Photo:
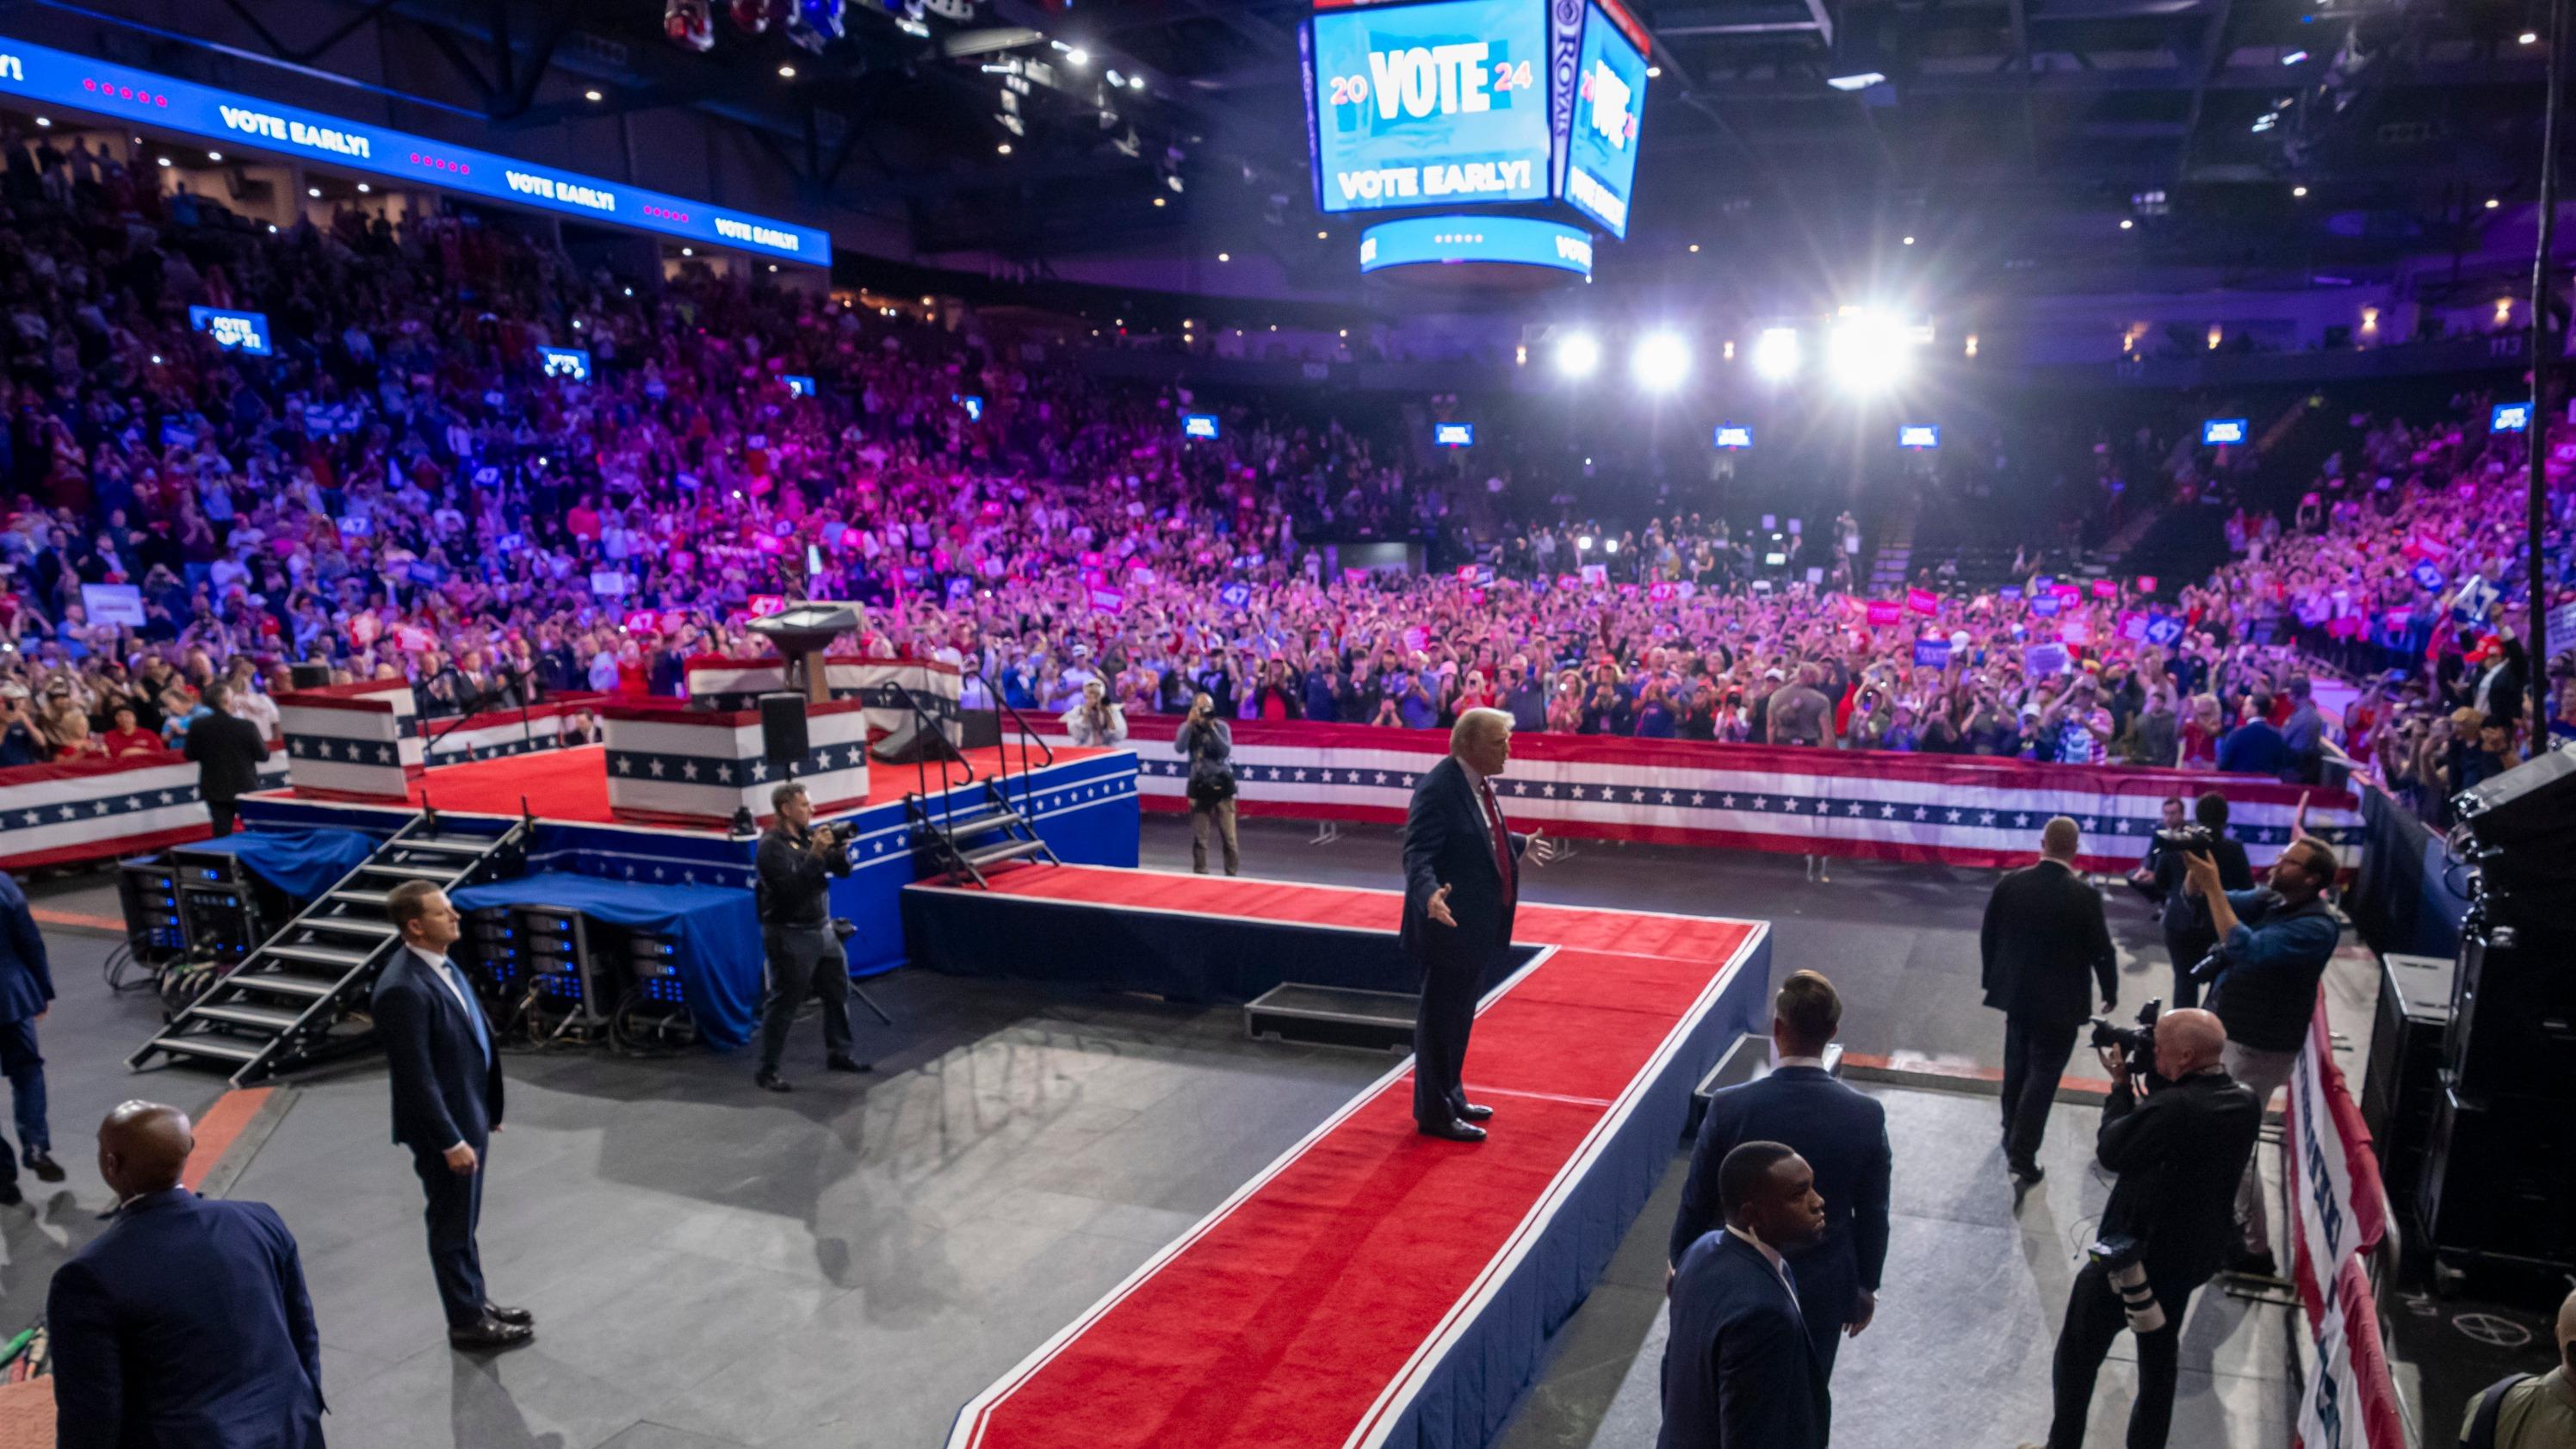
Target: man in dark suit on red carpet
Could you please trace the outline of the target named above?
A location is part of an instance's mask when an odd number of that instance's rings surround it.
[[[1415,1032],[1414,1116],[1421,1134],[1474,1143],[1487,1135],[1477,1123],[1493,1116],[1491,1107],[1468,1102],[1462,1089],[1463,1062],[1483,981],[1508,953],[1515,916],[1520,862],[1544,866],[1553,849],[1538,831],[1516,836],[1506,827],[1492,784],[1508,766],[1512,720],[1504,711],[1479,708],[1462,713],[1453,729],[1450,754],[1420,778],[1412,798],[1402,844],[1406,883],[1400,942],[1424,973]]]

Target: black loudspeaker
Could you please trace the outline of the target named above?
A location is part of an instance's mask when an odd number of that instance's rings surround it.
[[[2525,1105],[2481,1107],[2450,1091],[2438,1102],[2415,1202],[2421,1234],[2437,1253],[2483,1255],[2552,1266],[2576,1263],[2576,1121],[2566,1113]]]
[[[764,757],[773,764],[791,767],[804,764],[810,748],[806,697],[793,693],[767,693],[759,697]]]
[[[315,663],[295,663],[290,666],[291,688],[299,691],[323,688],[329,685],[330,671],[328,665]]]
[[[2456,961],[2439,957],[2394,955],[2386,956],[2359,1105],[2377,1153],[2386,1190],[2392,1201],[2409,1201],[2415,1191],[2442,1091],[2442,1045],[2453,995]]]
[[[2479,866],[2488,894],[2505,898],[2501,919],[2523,922],[2545,919],[2576,927],[2576,751],[2550,750],[2453,798],[2459,834],[2470,848],[2462,853]]]
[[[999,710],[966,709],[960,713],[961,737],[958,744],[965,749],[997,747],[1002,742],[1003,732]]]
[[[2442,1055],[2445,1080],[2459,1095],[2472,1101],[2516,1097],[2561,1104],[2576,1102],[2576,933],[2497,924],[2481,919],[2483,909],[2474,906],[2462,934],[2450,1019],[2445,1030]]]

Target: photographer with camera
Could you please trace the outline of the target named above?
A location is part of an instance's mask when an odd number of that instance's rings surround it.
[[[2097,1031],[2097,1049],[2113,1080],[2097,1137],[2096,1160],[2118,1176],[2100,1221],[2100,1236],[2074,1281],[2053,1362],[2054,1408],[2046,1449],[2080,1449],[2099,1367],[2125,1324],[2137,1335],[2138,1386],[2125,1441],[2127,1449],[2161,1449],[2167,1440],[2178,1375],[2180,1328],[2191,1294],[2221,1268],[2235,1239],[2230,1208],[2236,1185],[2252,1160],[2262,1105],[2222,1064],[2229,1041],[2220,1020],[2209,1011],[2182,1008],[2155,1020],[2151,1040],[2143,1029]]]
[[[2160,921],[2175,981],[2170,1003],[2179,1008],[2199,1005],[2203,985],[2193,970],[2218,943],[2207,900],[2186,889],[2186,860],[2195,854],[2214,857],[2220,886],[2230,891],[2251,889],[2255,881],[2243,844],[2226,834],[2230,810],[2222,795],[2214,791],[2199,795],[2192,807],[2193,823],[2157,832],[2155,892],[2161,900]]]
[[[2339,868],[2331,846],[2302,832],[2286,847],[2270,871],[2267,889],[2226,891],[2214,856],[2185,856],[2186,889],[2206,903],[2218,944],[2208,963],[2214,979],[2208,1004],[2227,1028],[2227,1070],[2263,1103],[2290,1078],[2313,1017],[2321,978],[2340,938],[2341,924],[2322,896]],[[2253,1276],[2276,1277],[2259,1169],[2249,1164],[2243,1175],[2236,1211],[2243,1229],[2241,1252],[2231,1267]]]
[[[829,911],[828,878],[850,873],[846,834],[837,827],[812,828],[814,808],[804,785],[789,781],[772,790],[773,823],[761,836],[756,852],[757,898],[768,973],[755,1085],[782,1094],[793,1089],[778,1073],[785,1041],[796,1014],[809,995],[820,998],[824,1009],[823,1032],[829,1070],[856,1073],[871,1070],[851,1055],[850,987],[847,958]]]
[[[1240,864],[1236,819],[1237,784],[1231,763],[1231,733],[1209,693],[1197,693],[1175,740],[1176,752],[1188,758],[1187,794],[1192,838],[1193,871],[1206,875],[1209,832],[1212,826],[1220,837],[1225,875],[1237,876]]]

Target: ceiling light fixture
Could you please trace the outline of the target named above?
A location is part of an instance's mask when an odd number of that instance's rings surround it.
[[[1857,92],[1885,82],[1887,78],[1883,73],[1869,71],[1827,78],[1828,86],[1842,92]]]
[[[584,92],[584,96],[587,101],[597,103],[604,100],[604,93],[597,89],[589,89]]]
[[[783,64],[778,67],[778,75],[783,79],[793,79],[796,75],[796,69],[791,65]]]

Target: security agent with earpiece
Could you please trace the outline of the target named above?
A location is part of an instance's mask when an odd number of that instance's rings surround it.
[[[2097,1160],[2117,1176],[2087,1265],[2075,1277],[2053,1365],[2054,1414],[2046,1449],[2080,1449],[2099,1367],[2125,1325],[2136,1333],[2139,1384],[2125,1440],[2127,1449],[2160,1449],[2166,1444],[2178,1374],[2179,1337],[2190,1295],[2221,1268],[2236,1241],[2233,1207],[2237,1184],[2254,1150],[2262,1105],[2222,1064],[2228,1040],[2218,1017],[2202,1009],[2164,1012],[2154,1030],[2154,1070],[2142,1099],[2125,1051],[2100,1049],[2113,1083],[2097,1136]]]
[[[766,960],[767,982],[755,1084],[776,1093],[793,1090],[778,1072],[785,1041],[796,1014],[809,996],[821,999],[828,1070],[857,1073],[871,1069],[851,1056],[850,987],[847,958],[829,910],[829,879],[850,873],[847,835],[835,827],[814,828],[814,808],[804,785],[789,781],[772,790],[773,823],[761,836],[755,854],[758,911]]]

